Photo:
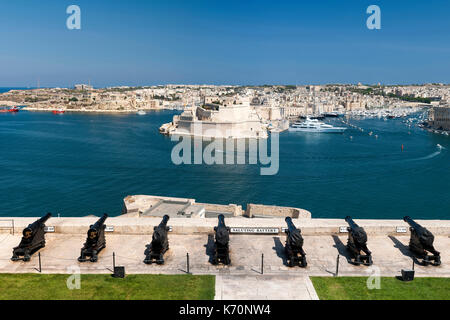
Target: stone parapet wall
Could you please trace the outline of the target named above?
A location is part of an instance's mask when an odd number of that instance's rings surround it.
[[[151,235],[155,226],[159,225],[161,218],[150,217],[146,218],[131,218],[124,216],[106,219],[106,225],[114,227],[114,234],[133,235]],[[320,235],[345,235],[340,232],[340,227],[344,227],[348,224],[342,219],[293,219],[294,224],[301,229],[303,235],[309,236]],[[217,218],[175,218],[168,221],[168,225],[172,227],[172,234],[182,234],[186,235],[199,234],[209,234],[214,232],[214,228],[217,224]],[[354,220],[365,229],[369,236],[409,235],[409,225],[402,220]],[[87,217],[83,218],[50,218],[45,225],[53,227],[58,234],[75,234],[86,235],[90,225],[96,222],[99,217]],[[228,227],[256,228],[279,228],[279,234],[283,235],[282,228],[286,228],[286,223],[283,218],[253,218],[238,217],[225,219]],[[14,224],[14,234],[21,234],[24,228],[38,218],[2,218],[0,233],[10,235]],[[450,236],[450,220],[417,220],[417,222],[428,229],[436,236]],[[406,233],[397,233],[397,227],[403,227]]]
[[[248,204],[247,209],[244,215],[251,218],[254,217],[289,217],[297,219],[297,218],[306,219],[310,219],[312,214],[308,211],[303,209],[289,207],[271,206],[256,204]]]
[[[242,206],[234,204],[224,205],[214,204],[200,203],[196,203],[196,204],[204,207],[206,211],[216,212],[221,213],[230,213],[234,216],[236,217],[238,216],[242,216],[243,214]]]

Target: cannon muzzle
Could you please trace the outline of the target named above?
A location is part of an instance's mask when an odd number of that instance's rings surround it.
[[[286,217],[285,220],[287,224],[288,228],[289,231],[292,232],[296,230],[297,230],[297,229],[293,222],[291,217]]]
[[[221,227],[223,227],[221,226],[225,227],[225,218],[223,214],[220,214],[218,217],[218,222],[219,220],[218,226]]]
[[[47,213],[45,216],[41,217],[38,221],[40,224],[44,224],[52,215],[51,213]]]
[[[417,230],[422,229],[420,228],[424,228],[417,223],[410,217],[408,216],[406,216],[402,219],[406,222],[413,228]]]
[[[91,229],[94,229],[99,230],[105,222],[108,217],[107,213],[106,215],[105,213],[95,224],[91,226]]]
[[[160,227],[166,227],[167,225],[168,220],[169,222],[170,217],[168,215],[164,215],[164,216],[160,224]]]
[[[349,225],[351,229],[357,229],[359,227],[350,216],[347,216],[345,219],[345,220]]]

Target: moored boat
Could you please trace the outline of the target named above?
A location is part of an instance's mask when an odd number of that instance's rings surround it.
[[[15,112],[13,113],[18,112],[19,112],[20,109],[19,108],[15,106],[15,107],[8,109],[7,112]]]
[[[348,129],[344,127],[335,127],[329,124],[327,124],[323,122],[321,122],[316,119],[310,119],[309,117],[303,122],[297,122],[293,124],[290,126],[289,131],[294,132],[301,132],[324,133],[343,133],[343,132]]]

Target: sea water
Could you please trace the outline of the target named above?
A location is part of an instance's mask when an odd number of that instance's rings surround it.
[[[385,219],[399,219],[406,215],[419,219],[450,219],[450,138],[427,132],[416,127],[410,128],[400,120],[368,119],[364,120],[350,119],[351,123],[365,130],[350,129],[343,134],[324,134],[285,132],[280,134],[279,173],[272,176],[260,176],[260,165],[176,165],[171,162],[171,151],[175,144],[170,138],[159,134],[158,129],[163,123],[170,122],[175,111],[155,111],[143,116],[132,114],[90,114],[68,113],[56,116],[51,113],[22,111],[16,114],[0,114],[0,216],[40,216],[48,212],[65,216],[82,216],[103,214],[120,215],[124,196],[140,194],[192,198],[200,202],[227,204],[233,203],[245,206],[250,203],[298,207],[310,210],[314,218],[342,218],[348,215],[358,218]],[[337,120],[328,120],[337,125],[343,125]],[[444,147],[439,150],[437,143]]]

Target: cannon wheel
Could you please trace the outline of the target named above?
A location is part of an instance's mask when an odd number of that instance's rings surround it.
[[[230,265],[231,263],[231,261],[228,253],[225,259],[225,263],[226,265]]]
[[[98,261],[98,257],[97,255],[98,251],[94,250],[93,249],[92,254],[90,260],[90,261],[94,263]]]
[[[163,265],[164,263],[164,261],[163,254],[160,254],[159,257],[156,262],[158,265]]]
[[[305,268],[307,267],[307,262],[306,257],[302,256],[301,259],[300,267]]]
[[[292,257],[288,259],[288,266],[292,268],[293,266],[294,268],[294,262],[292,258]]]

